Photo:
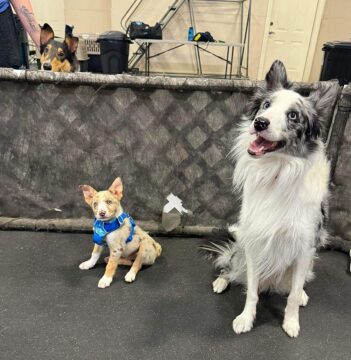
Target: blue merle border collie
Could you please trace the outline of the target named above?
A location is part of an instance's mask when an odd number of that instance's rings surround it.
[[[206,246],[202,249],[212,251],[216,255],[214,263],[220,274],[213,284],[213,292],[222,293],[231,282],[244,284],[247,290],[245,306],[241,314],[233,320],[233,331],[238,334],[250,331],[254,324],[259,293],[263,291],[275,291],[282,294],[289,294],[283,324],[283,328],[290,337],[297,337],[299,333],[299,306],[306,306],[309,298],[304,290],[305,283],[313,278],[312,269],[316,248],[326,243],[327,235],[324,225],[327,209],[329,174],[329,163],[326,157],[323,143],[320,138],[323,122],[334,103],[337,87],[333,85],[321,83],[316,91],[305,97],[296,92],[288,80],[283,62],[275,61],[266,76],[264,85],[259,87],[253,96],[240,128],[240,133],[232,150],[232,154],[236,163],[233,178],[234,188],[243,193],[241,210],[238,223],[228,228],[237,241],[219,245]]]

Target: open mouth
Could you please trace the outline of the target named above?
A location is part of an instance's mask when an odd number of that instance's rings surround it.
[[[248,152],[250,155],[257,156],[263,155],[268,152],[272,152],[277,150],[281,148],[285,145],[285,141],[271,141],[264,138],[259,135],[257,135],[256,139],[251,142],[248,149]]]

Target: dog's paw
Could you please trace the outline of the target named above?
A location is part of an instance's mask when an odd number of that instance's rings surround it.
[[[299,321],[295,319],[291,319],[285,320],[285,318],[282,326],[284,330],[290,337],[295,338],[299,335],[300,328],[299,323]]]
[[[228,280],[222,277],[218,277],[212,284],[214,294],[215,293],[221,293],[227,288],[229,283]]]
[[[303,307],[307,305],[309,298],[305,291],[303,291],[302,294],[301,299],[299,305]]]
[[[104,288],[109,287],[112,281],[112,277],[108,277],[104,275],[99,281],[98,286],[100,288]]]
[[[125,276],[124,280],[129,283],[133,282],[134,280],[135,282],[136,274],[136,273],[131,270],[125,275]]]
[[[95,262],[90,261],[92,260],[88,260],[83,262],[79,265],[79,269],[83,270],[87,270],[93,268],[95,264]]]
[[[240,334],[243,333],[248,332],[252,329],[254,320],[254,317],[248,315],[244,313],[242,313],[234,319],[233,324],[233,329],[236,334]]]

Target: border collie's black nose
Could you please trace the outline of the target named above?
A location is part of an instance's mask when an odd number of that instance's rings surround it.
[[[51,64],[47,63],[44,63],[43,65],[43,69],[46,70],[50,71],[52,68]]]
[[[259,117],[255,119],[254,123],[254,127],[257,132],[262,131],[267,129],[270,123],[271,122],[267,119],[262,117]]]

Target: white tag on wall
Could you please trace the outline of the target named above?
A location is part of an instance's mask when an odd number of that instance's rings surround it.
[[[185,209],[182,205],[182,200],[178,197],[171,193],[167,196],[168,203],[164,206],[163,211],[165,213],[169,213],[171,210],[176,209],[180,214],[185,213],[189,213],[189,210]]]
[[[167,232],[173,230],[181,224],[181,216],[184,214],[188,215],[192,215],[191,211],[183,207],[182,200],[178,197],[171,193],[167,197],[168,203],[163,207],[162,218],[162,224],[164,228]]]

